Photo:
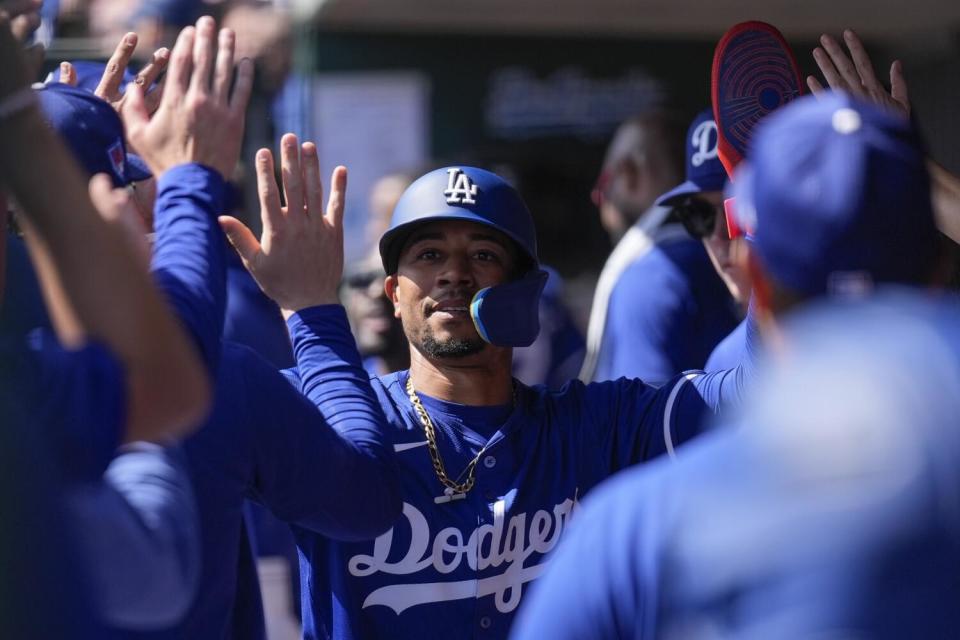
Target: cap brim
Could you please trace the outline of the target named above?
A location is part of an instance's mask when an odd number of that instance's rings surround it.
[[[684,198],[692,195],[702,193],[703,189],[698,185],[692,181],[687,181],[660,196],[654,203],[658,206],[670,206],[675,204]]]
[[[125,177],[128,183],[145,180],[154,177],[143,159],[136,154],[128,153],[126,157]]]

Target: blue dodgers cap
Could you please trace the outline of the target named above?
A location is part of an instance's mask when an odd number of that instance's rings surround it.
[[[380,240],[379,249],[386,274],[396,274],[400,253],[407,238],[413,229],[425,223],[442,220],[466,220],[494,228],[510,237],[516,243],[532,268],[538,266],[536,234],[533,218],[517,191],[503,179],[489,171],[469,166],[439,168],[414,181],[401,196],[392,215],[390,227]]]
[[[706,109],[698,114],[688,129],[686,144],[686,181],[658,198],[655,203],[659,206],[671,206],[689,196],[704,192],[718,192],[723,190],[727,175],[718,155],[718,129],[711,109]]]
[[[46,120],[67,143],[84,170],[91,175],[102,172],[110,175],[114,185],[118,187],[149,178],[151,174],[141,159],[127,152],[122,122],[113,107],[88,91],[59,83],[51,83],[36,91]]]
[[[921,284],[929,276],[937,258],[939,237],[932,208],[929,177],[919,138],[907,119],[840,93],[832,93],[820,99],[810,96],[798,99],[761,123],[745,164],[737,173],[733,184],[738,224],[752,232],[752,246],[764,268],[780,284],[802,294],[856,295],[869,290],[875,282]]]

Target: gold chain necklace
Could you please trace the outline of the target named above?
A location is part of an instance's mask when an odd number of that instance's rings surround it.
[[[412,378],[408,376],[406,383],[406,392],[426,434],[428,448],[435,474],[445,488],[445,496],[436,498],[435,502],[441,503],[456,499],[462,499],[473,487],[475,483],[475,471],[477,463],[486,450],[486,445],[477,454],[458,477],[462,477],[465,473],[468,477],[461,483],[451,480],[447,474],[438,450],[434,425],[416,393],[413,385]],[[514,407],[516,404],[516,390],[514,387],[513,400]]]

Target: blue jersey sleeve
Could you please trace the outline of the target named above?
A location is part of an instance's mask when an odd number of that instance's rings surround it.
[[[99,478],[107,467],[120,443],[126,419],[127,398],[123,368],[107,349],[92,341],[79,350],[66,350],[47,331],[39,330],[30,335],[29,349],[23,353],[17,381],[22,397],[28,399],[26,405],[32,407],[34,423],[46,432],[56,462],[66,481],[84,481]]]
[[[244,367],[250,389],[259,397],[251,400],[251,426],[254,430],[253,449],[257,468],[252,497],[269,508],[276,516],[335,539],[352,540],[373,538],[391,526],[402,508],[393,456],[385,441],[384,418],[353,343],[342,307],[332,306],[306,310],[292,316],[288,322],[300,360],[311,372],[305,375],[299,370],[286,371],[283,377],[249,351]]]
[[[370,383],[370,376],[365,370],[351,333],[344,308],[339,305],[326,305],[303,310],[291,317],[288,322],[300,379],[301,391],[321,412],[333,428],[346,437],[362,452],[383,464],[385,468],[393,469],[394,461],[391,448],[385,437],[386,418]]]
[[[578,417],[566,408],[560,410],[570,414],[572,422],[579,421],[582,429],[588,429],[594,441],[587,445],[597,451],[605,476],[640,462],[644,462],[664,454],[673,454],[676,448],[702,431],[709,408],[702,398],[684,393],[693,374],[676,377],[658,389],[638,380],[620,380],[589,384],[584,388],[583,415]]]
[[[725,338],[716,346],[703,369],[708,372],[717,371],[734,368],[745,359],[746,341],[746,320],[744,320]]]
[[[713,423],[711,417],[721,414],[724,407],[738,407],[749,379],[747,366],[741,365],[734,369],[706,374],[701,371],[692,371],[676,376],[660,387],[655,388],[638,380],[620,380],[586,385],[584,402],[589,414],[584,416],[599,438],[599,451],[608,473],[613,473],[632,465],[665,454],[673,456],[681,445],[708,430]]]
[[[153,250],[152,269],[155,280],[173,308],[175,313],[192,335],[212,377],[217,368],[226,301],[225,278],[226,250],[216,217],[222,212],[225,182],[218,172],[197,163],[174,167],[159,178],[155,215],[155,242]]]
[[[679,405],[681,414],[685,410],[692,413],[691,406],[708,406],[715,415],[721,415],[724,409],[739,407],[743,399],[745,391],[754,381],[762,350],[761,337],[752,299],[747,315],[742,324],[742,356],[737,364],[731,368],[712,371],[692,377],[690,388],[685,389]]]
[[[70,487],[67,504],[76,524],[77,539],[84,557],[92,560],[87,565],[93,588],[92,592],[104,621],[113,628],[137,631],[167,628],[177,623],[190,607],[199,578],[200,546],[195,503],[184,456],[177,448],[164,448],[150,443],[134,443],[123,448],[112,461],[101,482],[80,484]]]

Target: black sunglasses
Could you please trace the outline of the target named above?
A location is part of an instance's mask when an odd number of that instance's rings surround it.
[[[676,216],[689,234],[695,238],[700,239],[708,237],[714,233],[719,212],[717,207],[702,198],[694,197],[688,197],[673,208]]]

